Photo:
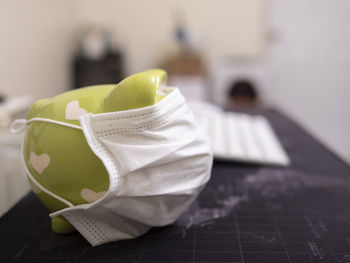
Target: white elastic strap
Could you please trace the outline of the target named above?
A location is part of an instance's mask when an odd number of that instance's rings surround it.
[[[25,130],[26,126],[27,125],[33,122],[44,122],[56,124],[62,126],[64,126],[81,130],[83,129],[80,126],[63,122],[58,121],[50,119],[44,118],[33,118],[28,120],[24,119],[18,119],[12,122],[10,126],[10,129],[11,133],[17,134],[22,132]]]
[[[21,133],[25,130],[26,126],[27,120],[23,119],[18,119],[16,120],[15,120],[11,123],[10,128],[11,133],[16,134]]]
[[[12,122],[10,126],[10,132],[16,134],[21,133],[25,131],[27,125],[33,122],[46,122],[55,124],[68,127],[77,129],[82,130],[81,126],[66,123],[50,119],[42,118],[33,118],[29,120],[23,119],[18,119]],[[21,145],[21,159],[28,177],[40,190],[54,198],[65,204],[70,207],[74,206],[72,203],[43,187],[32,175],[28,168],[24,159],[24,136]]]

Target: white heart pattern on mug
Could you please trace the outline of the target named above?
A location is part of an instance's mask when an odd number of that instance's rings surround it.
[[[80,194],[83,199],[88,202],[91,203],[101,198],[105,195],[106,191],[96,192],[92,190],[87,188],[83,188]]]
[[[83,108],[79,107],[79,102],[78,100],[74,100],[70,102],[66,105],[65,114],[65,119],[70,120],[79,120],[79,117],[82,115],[87,113],[87,111]]]
[[[51,160],[49,155],[45,153],[40,155],[38,155],[34,152],[31,152],[29,162],[34,169],[35,170],[40,174],[47,168],[50,163],[50,159]]]

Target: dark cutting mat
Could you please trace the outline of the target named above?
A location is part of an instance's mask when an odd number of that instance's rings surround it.
[[[33,194],[28,195],[0,219],[0,262],[24,261],[45,262],[226,262],[333,262],[350,262],[350,168],[334,155],[294,123],[277,112],[271,110],[263,112],[270,120],[292,160],[292,165],[286,169],[273,167],[247,165],[236,163],[215,162],[211,180],[198,199],[186,213],[173,225],[160,228],[154,228],[142,237],[136,239],[111,243],[93,248],[78,234],[62,236],[51,232],[47,212]]]

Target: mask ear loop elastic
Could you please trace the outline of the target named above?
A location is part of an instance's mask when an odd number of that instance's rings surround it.
[[[52,123],[73,128],[80,129],[81,131],[81,127],[76,125],[61,122],[49,119],[41,118],[34,118],[29,120],[21,119],[16,120],[11,123],[10,128],[11,133],[17,134],[21,133],[25,131],[28,124],[35,121],[39,121]],[[24,141],[25,137],[23,137],[21,145],[21,159],[28,177],[40,190],[54,198],[65,204],[70,207],[74,206],[72,203],[65,199],[50,191],[41,185],[33,176],[29,170],[24,159]]]
[[[33,118],[28,120],[24,119],[18,119],[12,122],[10,126],[10,132],[16,134],[21,133],[25,130],[27,125],[31,123],[36,121],[41,122],[46,122],[68,127],[77,129],[82,130],[82,129],[80,126],[63,122],[58,121],[50,119],[42,118]]]
[[[24,132],[26,127],[27,121],[28,120],[22,119],[16,119],[18,120],[14,120],[10,125],[10,132],[13,134],[18,134]]]

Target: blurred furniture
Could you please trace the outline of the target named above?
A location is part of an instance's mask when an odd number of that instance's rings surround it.
[[[20,118],[25,118],[27,110],[34,100],[33,96],[27,96],[5,97],[3,101],[0,104],[0,216],[9,209],[21,198],[28,192],[30,188],[22,164],[20,149],[21,149],[21,143],[23,138],[23,134],[11,134],[9,128],[10,123],[14,120]]]
[[[29,191],[30,187],[28,181],[26,177],[21,158],[20,148],[20,144],[22,140],[22,135],[16,135],[10,134],[8,130],[0,129],[0,215],[4,214],[10,208]]]
[[[12,209],[0,219],[0,248],[2,262],[9,262],[15,260],[45,262],[71,261],[78,262],[101,262],[106,261],[123,262],[281,262],[348,262],[350,247],[349,239],[350,227],[350,207],[348,203],[350,199],[350,168],[336,156],[296,124],[277,111],[271,110],[258,110],[250,113],[261,114],[268,118],[291,159],[291,167],[281,168],[234,163],[214,162],[212,178],[191,208],[172,225],[153,229],[140,238],[106,244],[99,247],[92,247],[78,233],[70,235],[57,235],[51,231],[46,209],[39,201],[33,193],[28,194]]]
[[[82,56],[76,57],[74,61],[73,72],[74,83],[73,88],[79,88],[93,85],[106,84],[112,84],[117,83],[123,79],[124,70],[123,67],[123,59],[121,53],[110,53],[98,59],[90,59]]]
[[[205,69],[204,64],[200,56],[193,52],[182,52],[177,55],[166,61],[164,67],[168,74],[168,85],[178,87],[185,98],[189,100],[201,101],[207,99],[207,85],[205,77]]]
[[[210,67],[209,73],[212,87],[216,87],[210,90],[210,101],[222,106],[227,105],[229,99],[229,94],[232,83],[242,80],[246,80],[252,83],[256,89],[258,94],[262,96],[262,99],[264,99],[264,92],[266,91],[267,87],[266,66],[259,62],[255,61],[244,60],[240,61],[221,60],[212,64]]]

